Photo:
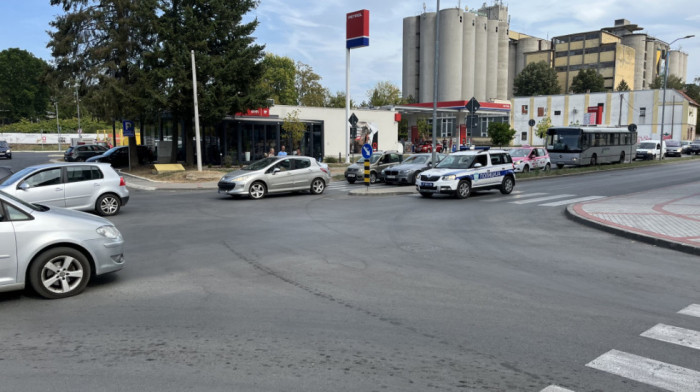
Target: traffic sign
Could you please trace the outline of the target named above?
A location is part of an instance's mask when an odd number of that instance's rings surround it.
[[[475,114],[468,114],[466,120],[466,127],[471,130],[474,129],[478,127],[479,116]]]
[[[124,120],[123,123],[123,136],[126,137],[135,137],[135,133],[134,122],[129,120]]]
[[[372,146],[368,143],[367,143],[363,145],[362,150],[362,154],[363,158],[368,159],[372,156],[372,152],[373,152]]]
[[[352,113],[348,120],[350,124],[354,127],[355,127],[359,120],[357,116],[353,113]]]
[[[469,112],[474,113],[480,108],[480,104],[479,103],[475,98],[476,97],[472,97],[468,103],[466,104],[466,108]]]
[[[535,126],[536,122],[534,119],[530,119],[528,123],[529,126],[531,127]]]

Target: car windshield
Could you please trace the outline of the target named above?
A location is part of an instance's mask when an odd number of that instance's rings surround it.
[[[465,169],[469,168],[471,164],[475,157],[475,155],[448,155],[447,157],[437,164],[437,168],[461,169]]]
[[[5,186],[13,183],[17,181],[26,175],[36,170],[32,167],[27,167],[15,173],[3,181],[0,185],[1,186]]]
[[[265,168],[271,164],[277,161],[279,159],[276,157],[269,157],[257,161],[243,168],[242,169],[242,170],[246,170],[253,171],[260,170]]]
[[[548,130],[547,139],[547,149],[551,152],[581,152],[581,129],[560,129],[552,128]]]
[[[0,189],[0,194],[4,197],[8,199],[17,204],[23,205],[24,206],[35,211],[44,211],[48,210],[48,208],[28,203],[13,196],[6,193],[1,190]]]
[[[655,149],[657,145],[657,143],[653,142],[643,142],[639,144],[638,148],[641,149]]]
[[[517,149],[513,149],[509,151],[509,154],[513,157],[523,157],[527,156],[530,152],[532,150],[523,148],[519,148]]]
[[[123,147],[114,147],[110,149],[103,153],[105,155],[110,155],[114,153]]]
[[[670,141],[666,141],[666,146],[669,147],[679,147],[680,145],[681,144],[677,141],[668,140]]]
[[[0,147],[8,147],[8,145],[6,141],[0,141]]]
[[[414,155],[409,157],[402,162],[405,164],[423,164],[427,162],[431,158],[425,155]]]
[[[377,162],[377,161],[381,156],[381,154],[373,154],[370,158],[370,163],[372,164]],[[364,157],[362,158],[355,162],[357,163],[364,163],[365,161]]]

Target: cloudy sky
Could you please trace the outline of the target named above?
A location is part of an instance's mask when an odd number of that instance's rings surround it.
[[[345,91],[345,13],[363,9],[370,10],[370,46],[353,50],[351,54],[351,96],[357,103],[366,100],[366,94],[378,81],[389,81],[401,87],[402,31],[403,17],[419,15],[424,10],[435,11],[437,1],[396,0],[262,0],[249,17],[258,19],[260,24],[254,35],[259,43],[266,45],[266,51],[309,64],[322,78],[322,83],[332,92]],[[582,2],[539,0],[503,1],[509,10],[511,30],[542,38],[594,30],[613,25],[616,19],[625,19],[644,28],[644,32],[666,42],[691,34],[697,37],[676,42],[672,49],[681,49],[688,53],[688,83],[700,75],[700,0],[589,0]],[[48,0],[0,0],[0,50],[16,46],[50,62],[50,53],[47,48],[49,23],[59,12],[58,7],[51,7]],[[441,0],[441,9],[457,7],[479,8],[484,2]]]

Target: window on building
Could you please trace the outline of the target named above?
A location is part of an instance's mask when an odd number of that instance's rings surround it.
[[[559,110],[555,110],[554,113],[554,115],[558,116],[561,115],[561,111]]]
[[[538,117],[543,117],[545,114],[545,108],[543,107],[538,107]]]
[[[527,114],[528,112],[528,105],[522,105],[521,108],[521,113],[523,114]]]
[[[646,108],[645,107],[641,107],[640,110],[640,117],[645,117],[646,112]]]
[[[521,135],[521,141],[526,141],[527,139],[527,132],[522,132]]]

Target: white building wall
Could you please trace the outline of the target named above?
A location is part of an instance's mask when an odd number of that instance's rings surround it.
[[[346,127],[345,108],[328,108],[276,105],[270,108],[270,116],[278,116],[281,120],[289,113],[295,110],[299,110],[298,116],[300,120],[324,121],[324,155],[338,157],[339,152],[344,159],[346,148]],[[352,109],[351,111],[358,117],[359,121],[364,121],[376,124],[379,130],[378,143],[378,150],[398,150],[402,148],[398,142],[398,122],[394,121],[396,112],[385,110],[372,110]]]

